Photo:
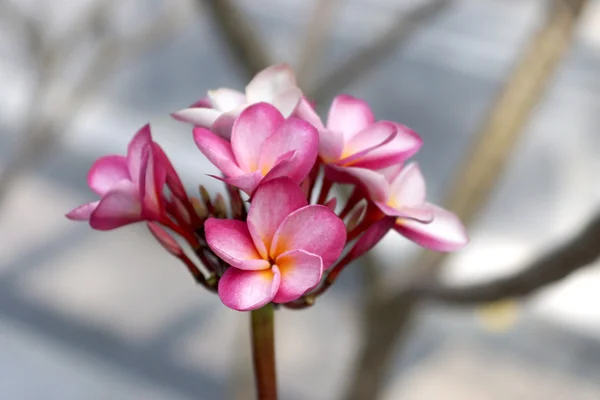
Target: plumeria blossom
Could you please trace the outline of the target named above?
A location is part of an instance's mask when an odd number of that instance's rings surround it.
[[[335,168],[351,166],[372,169],[381,169],[404,161],[416,153],[422,145],[422,140],[415,132],[400,124],[388,121],[376,121],[370,108],[365,101],[348,95],[340,95],[333,100],[325,126],[305,99],[295,113],[300,117],[310,122],[318,128],[320,135],[320,141],[319,156],[324,163]]]
[[[397,165],[382,171],[375,171],[359,168],[348,168],[346,172],[362,183],[362,187],[367,191],[370,199],[386,217],[395,218],[394,229],[409,239],[424,247],[434,250],[447,252],[457,250],[467,245],[469,240],[464,227],[458,218],[450,212],[432,204],[426,202],[426,185],[423,176],[417,163],[411,163],[400,169]]]
[[[88,220],[91,227],[98,230],[111,230],[132,223],[144,220],[150,220],[160,221],[165,220],[165,204],[162,191],[164,187],[168,182],[174,195],[185,196],[182,184],[173,167],[160,147],[152,139],[150,125],[145,125],[136,134],[128,146],[127,156],[115,155],[110,155],[102,157],[93,164],[88,174],[88,186],[100,196],[100,200],[85,204],[69,212],[66,216],[73,220]]]
[[[285,175],[298,184],[308,175],[316,160],[318,151],[319,137],[317,130],[307,122],[294,117],[286,119],[273,105],[266,103],[257,103],[246,108],[236,120],[232,128],[231,141],[225,140],[206,128],[198,127],[194,128],[194,139],[201,152],[226,176],[222,179],[227,183],[237,187],[249,194],[253,192],[261,181],[265,182]]]
[[[207,98],[200,100],[190,107],[171,114],[175,119],[198,126],[208,128],[222,137],[228,139],[230,138],[233,125],[236,118],[248,105],[261,102],[266,102],[275,106],[286,119],[292,114],[301,100],[302,92],[297,86],[295,74],[288,64],[278,64],[267,68],[259,72],[249,83],[245,89],[245,93],[233,89],[223,88],[209,91]]]
[[[254,194],[246,222],[234,220],[207,219],[205,226],[207,243],[214,253],[230,265],[221,278],[218,287],[218,294],[225,306],[238,310],[250,310],[259,308],[270,302],[284,303],[296,300],[319,283],[323,272],[339,258],[346,241],[345,225],[328,207],[321,205],[309,205],[300,187],[288,178],[280,178],[260,185]]]
[[[469,240],[463,226],[455,215],[426,201],[425,182],[417,164],[404,164],[423,144],[416,132],[396,122],[375,119],[373,112],[365,101],[348,95],[334,97],[325,125],[309,101],[298,89],[294,74],[287,64],[279,64],[259,72],[247,86],[244,93],[224,88],[207,92],[208,96],[172,116],[194,125],[193,138],[202,154],[221,171],[217,178],[224,182],[229,202],[221,192],[213,195],[200,185],[199,198],[188,197],[178,176],[162,149],[154,142],[148,124],[139,130],[130,143],[126,156],[108,155],[96,161],[89,172],[88,183],[101,199],[76,208],[66,215],[71,219],[88,221],[93,229],[108,230],[145,220],[150,231],[165,250],[182,262],[198,284],[217,294],[226,306],[236,310],[256,310],[272,302],[294,309],[308,307],[333,284],[342,270],[377,245],[390,230],[394,230],[420,245],[438,251],[455,251],[466,245]],[[341,183],[355,186],[347,200],[329,196],[333,185]]]
[[[438,251],[455,251],[466,245],[469,239],[462,224],[454,214],[427,202],[425,182],[417,164],[403,165],[422,145],[421,137],[405,126],[391,121],[377,121],[366,102],[348,95],[336,96],[324,125],[314,107],[298,88],[294,74],[287,64],[279,64],[259,72],[246,87],[245,93],[223,88],[213,91],[186,109],[173,114],[173,118],[193,124],[193,137],[199,149],[223,174],[214,177],[224,182],[227,201],[223,193],[212,194],[203,186],[199,186],[199,197],[188,197],[178,176],[162,149],[154,142],[148,124],[139,130],[129,145],[126,156],[112,155],[102,157],[93,164],[88,176],[89,186],[101,199],[81,206],[66,214],[69,219],[88,220],[93,229],[108,230],[144,220],[150,232],[168,253],[182,262],[197,284],[218,295],[224,305],[234,310],[250,311],[258,397],[276,397],[273,353],[273,302],[291,310],[309,307],[334,284],[342,271],[374,247],[393,229],[419,245]],[[345,200],[329,195],[334,184],[352,184],[355,188]]]

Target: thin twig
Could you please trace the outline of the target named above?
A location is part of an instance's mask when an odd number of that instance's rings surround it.
[[[82,16],[72,23],[71,27],[54,43],[47,45],[46,49],[54,52],[64,57],[73,51],[80,45],[90,40],[95,41],[102,39],[108,34],[110,26],[110,18],[116,2],[115,0],[96,0],[84,12]]]
[[[297,76],[300,88],[304,88],[309,84],[314,77],[325,47],[327,43],[328,36],[331,25],[331,21],[339,4],[339,0],[316,0],[314,7],[312,18],[305,30],[306,36],[299,52],[297,66]]]
[[[485,206],[505,168],[529,118],[550,83],[556,69],[567,52],[577,21],[587,0],[555,0],[544,25],[531,40],[516,68],[504,87],[463,163],[457,172],[455,182],[450,185],[451,189],[444,202],[445,207],[453,211],[467,227],[471,225]],[[450,253],[424,252],[416,264],[419,270],[437,269]]]
[[[223,38],[234,59],[234,64],[243,68],[242,72],[249,81],[256,73],[265,68],[271,64],[271,58],[267,49],[262,40],[247,17],[231,0],[197,0],[197,3],[201,6],[201,10],[208,10],[217,30]]]
[[[408,42],[419,27],[434,17],[451,4],[451,0],[431,0],[407,12],[403,12],[399,14],[392,26],[381,35],[364,48],[360,50],[340,67],[327,76],[319,80],[308,93],[308,97],[319,104],[329,100],[333,94],[340,92],[351,83],[377,66],[387,57],[392,54],[394,49]]]
[[[6,0],[0,0],[0,15],[7,23],[13,25],[25,39],[25,46],[30,56],[36,57],[41,54],[46,42],[46,36],[42,26],[33,16],[29,15],[16,4],[16,1]]]
[[[55,101],[52,105],[52,110],[35,117],[36,113],[31,113],[23,134],[23,143],[15,156],[3,169],[0,173],[0,207],[4,201],[13,181],[23,169],[29,165],[56,142],[65,131],[72,118],[98,86],[106,79],[118,62],[137,57],[160,40],[170,36],[183,25],[182,14],[176,8],[171,8],[172,11],[162,15],[156,20],[151,22],[130,37],[115,37],[105,40],[99,46],[82,77],[79,83],[60,101]],[[41,95],[51,86],[51,69],[40,77],[34,94]],[[38,95],[31,100],[39,100]]]

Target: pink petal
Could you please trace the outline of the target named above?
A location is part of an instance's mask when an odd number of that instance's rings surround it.
[[[280,274],[278,268],[275,266],[272,268],[260,271],[249,271],[241,270],[232,267],[227,269],[219,281],[218,288],[218,294],[223,304],[230,308],[240,311],[247,311],[257,309],[272,301],[280,286]]]
[[[394,229],[409,239],[424,247],[434,250],[444,252],[455,251],[467,245],[469,241],[465,228],[457,217],[452,213],[434,205],[430,205],[434,213],[434,218],[432,222],[425,224],[413,220],[403,219],[397,219]]]
[[[302,97],[302,92],[299,88],[295,87],[296,88],[291,88],[284,92],[278,94],[273,98],[272,103],[282,114],[286,118],[290,116],[294,111],[297,107]]]
[[[204,97],[198,100],[189,106],[191,108],[212,108],[212,104],[209,97],[207,96]]]
[[[295,211],[286,217],[275,233],[270,250],[272,259],[288,251],[297,250],[303,250],[320,256],[323,260],[324,269],[326,269],[336,261],[340,255],[346,242],[346,228],[342,220],[327,207],[320,205],[309,205]]]
[[[225,112],[232,110],[241,105],[246,103],[246,98],[245,94],[236,90],[231,89],[227,88],[220,88],[220,89],[208,91],[208,96],[213,108],[220,111]]]
[[[321,257],[302,250],[294,250],[282,254],[278,256],[275,262],[279,269],[281,276],[280,286],[273,300],[275,303],[285,303],[295,300],[299,298],[308,291],[314,288],[319,284],[323,271],[323,263]]]
[[[192,125],[197,126],[209,128],[217,119],[223,112],[210,108],[191,107],[191,108],[184,109],[173,113],[171,115],[173,118],[179,121],[192,124]]]
[[[420,169],[417,163],[410,163],[404,167],[391,183],[390,190],[390,200],[394,206],[403,207],[410,207],[422,205],[425,201],[426,197],[426,185]]]
[[[328,129],[343,133],[346,142],[347,141],[374,122],[374,116],[368,104],[364,101],[348,95],[340,95],[334,98],[329,112],[327,124]]]
[[[196,127],[193,131],[194,139],[199,149],[212,163],[228,177],[243,175],[244,173],[237,165],[230,143],[224,139],[216,135],[208,129],[200,127]]]
[[[205,222],[206,241],[209,246],[217,256],[233,267],[246,270],[261,270],[269,268],[270,264],[260,256],[253,242],[245,222],[237,220],[229,220],[210,218]]]
[[[261,235],[259,231],[250,220],[247,220],[247,225],[249,232],[257,251],[260,255],[265,260],[269,259],[268,248],[265,244],[261,238]]]
[[[374,202],[377,206],[385,215],[395,217],[412,219],[420,222],[427,223],[431,222],[433,220],[434,216],[433,212],[430,206],[426,205],[422,205],[410,207],[404,207],[394,208],[387,204],[380,202],[376,201]]]
[[[387,233],[394,225],[395,219],[393,218],[383,218],[376,222],[367,229],[359,238],[351,251],[352,258],[356,259],[374,247]]]
[[[387,202],[389,194],[389,184],[383,175],[375,171],[362,168],[352,167],[343,167],[328,165],[325,169],[326,176],[332,181],[340,183],[354,184],[356,185],[368,194],[369,198],[374,201]]]
[[[110,155],[99,158],[92,166],[87,177],[89,187],[100,196],[102,196],[108,192],[116,183],[122,180],[132,180],[127,166],[127,160],[125,157],[117,155]]]
[[[315,163],[318,151],[319,141],[318,131],[311,125],[305,121],[291,117],[284,122],[266,141],[262,149],[259,163],[259,167],[264,176],[272,168],[281,156],[291,151],[295,151],[294,159],[294,167],[289,176],[291,179],[299,184],[308,174]]]
[[[252,195],[261,181],[263,180],[263,175],[259,172],[253,172],[253,173],[242,175],[235,177],[221,178],[214,176],[212,176],[223,181],[228,184],[236,187],[240,189],[249,195]]]
[[[297,155],[296,151],[290,151],[278,157],[273,167],[267,172],[262,181],[263,182],[267,182],[271,180],[283,177],[288,177],[295,173],[297,165]]]
[[[319,132],[320,141],[319,142],[319,154],[322,160],[326,163],[332,163],[338,161],[342,156],[344,148],[344,141],[343,134],[340,132],[327,129],[320,129]]]
[[[69,219],[79,221],[89,220],[91,214],[98,205],[99,201],[88,203],[80,206],[72,210],[65,215]]]
[[[307,205],[308,203],[300,187],[288,178],[278,178],[259,185],[253,196],[247,219],[249,225],[251,224],[254,228],[249,231],[257,248],[262,244],[265,249],[269,249],[274,235],[277,229],[288,215],[294,211]],[[268,257],[268,254],[263,254],[264,258]]]
[[[388,182],[392,182],[397,176],[403,168],[404,167],[402,163],[398,163],[381,169],[378,169],[378,172],[382,174],[386,179]]]
[[[157,158],[156,147],[151,143],[144,148],[144,154],[141,166],[138,192],[141,195],[142,209],[143,216],[147,219],[152,220],[160,220],[164,213],[164,196],[163,192],[166,181],[167,172]]]
[[[360,159],[355,165],[365,168],[372,169],[380,169],[385,167],[403,162],[418,152],[422,145],[422,140],[420,136],[413,131],[400,124],[395,124],[398,131],[397,135],[388,143],[373,150]]]
[[[280,112],[272,105],[265,103],[257,103],[246,108],[239,116],[235,122],[232,129],[231,143],[233,152],[238,165],[241,169],[247,173],[257,171],[261,152],[266,140],[270,136],[284,123],[284,119]]]
[[[378,122],[371,125],[357,134],[345,144],[342,157],[336,164],[341,165],[356,165],[368,154],[379,148],[384,146],[392,141],[398,133],[394,124],[386,122]]]
[[[186,192],[182,182],[173,166],[168,157],[164,151],[156,142],[152,144],[155,158],[158,165],[165,171],[166,175],[166,179],[170,189],[177,198],[183,199],[187,198]]]
[[[90,226],[95,229],[100,230],[109,230],[142,220],[140,199],[137,187],[131,181],[123,180],[113,186],[111,190],[104,195],[90,215]]]
[[[152,138],[151,134],[150,125],[147,124],[138,131],[129,144],[127,155],[127,160],[130,178],[134,183],[137,183],[139,178],[144,148],[152,142]]]
[[[314,108],[305,97],[302,97],[293,114],[296,117],[304,120],[308,122],[316,128],[320,130],[325,128],[320,118],[316,112]]]
[[[229,141],[231,140],[231,135],[234,123],[238,116],[243,110],[247,106],[243,105],[237,107],[232,110],[225,112],[218,117],[210,127],[211,131],[220,137]]]
[[[291,89],[297,89],[296,77],[292,69],[288,64],[283,63],[271,66],[259,72],[248,84],[245,89],[248,103],[267,102],[272,103],[275,98],[283,93],[287,92]]]

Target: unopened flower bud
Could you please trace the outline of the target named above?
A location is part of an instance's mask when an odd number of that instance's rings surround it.
[[[222,194],[218,193],[215,197],[214,203],[213,204],[215,217],[220,218],[222,219],[227,218],[227,205],[224,198]]]

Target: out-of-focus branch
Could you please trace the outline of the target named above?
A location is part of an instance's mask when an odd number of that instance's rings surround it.
[[[103,0],[101,1],[94,1],[83,13],[83,15],[77,18],[70,27],[56,42],[51,45],[46,46],[46,50],[54,52],[59,54],[63,57],[76,49],[76,47],[87,40],[98,40],[103,38],[107,35],[110,22],[110,13],[114,10],[115,0]]]
[[[27,49],[30,54],[34,56],[41,53],[45,43],[45,37],[44,32],[38,21],[36,20],[21,9],[21,7],[16,4],[16,1],[6,0],[0,0],[0,16],[5,20],[8,25],[11,25],[18,29],[25,39]]]
[[[230,51],[235,61],[235,64],[243,68],[242,72],[249,81],[256,73],[265,68],[271,64],[271,58],[266,47],[248,19],[240,9],[230,0],[197,0],[201,10],[208,10],[211,16],[210,20],[215,23],[215,27],[223,38]]]
[[[340,92],[351,83],[361,76],[367,73],[382,62],[396,48],[408,42],[414,33],[426,22],[434,17],[451,4],[451,0],[428,0],[427,2],[416,7],[408,12],[403,12],[396,18],[396,22],[371,43],[359,51],[340,67],[327,76],[319,80],[308,93],[308,97],[319,104],[328,100],[336,93]]]
[[[45,26],[32,15],[28,14],[10,0],[0,0],[0,15],[5,18],[8,23],[21,32],[26,42],[26,48],[30,57],[39,64],[45,65],[50,62],[55,62],[56,58],[64,57],[74,50],[76,46],[91,36],[100,36],[105,33],[105,27],[110,12],[113,8],[115,1],[111,0],[94,1],[72,24],[58,40],[51,41],[45,31]]]
[[[120,63],[134,59],[173,35],[193,19],[174,7],[171,7],[156,19],[150,22],[129,37],[113,37],[106,40],[100,45],[83,77],[73,91],[67,103],[74,104],[80,103],[81,99],[88,96],[110,73]],[[63,111],[71,108],[63,106]]]
[[[553,75],[556,68],[568,50],[577,21],[588,0],[555,0],[548,14],[545,24],[534,36],[524,51],[521,59],[504,87],[467,157],[459,169],[451,190],[444,202],[445,206],[459,216],[462,222],[468,226],[473,222],[487,202],[498,180],[501,176],[515,146],[530,115],[541,98]],[[434,269],[444,261],[449,253],[425,252],[417,263],[419,270]]]
[[[417,297],[455,304],[474,304],[498,301],[509,298],[526,296],[545,286],[558,281],[578,270],[591,264],[600,257],[600,213],[598,213],[584,229],[558,247],[546,253],[518,272],[510,276],[487,282],[463,286],[448,286],[440,284],[426,284],[407,289]]]
[[[575,27],[587,0],[555,0],[542,27],[532,38],[489,115],[458,175],[445,204],[447,208],[455,212],[465,224],[469,225],[481,211],[503,170],[529,116],[548,85],[555,70],[568,49]],[[345,398],[349,400],[378,399],[398,340],[405,336],[416,304],[415,297],[402,290],[389,299],[378,302],[371,308],[370,313],[377,316],[377,327],[367,326],[358,361]],[[445,260],[445,254],[426,252],[417,261],[412,270],[421,280],[435,276],[438,266]]]
[[[0,207],[5,199],[13,181],[21,171],[55,143],[67,127],[68,123],[98,86],[103,83],[115,66],[126,58],[134,58],[168,37],[181,28],[183,22],[190,19],[173,6],[170,11],[151,22],[130,37],[111,37],[102,41],[83,74],[80,80],[66,96],[51,104],[51,110],[45,113],[38,112],[41,99],[51,84],[52,71],[59,66],[52,63],[42,65],[37,84],[33,94],[27,116],[28,120],[22,134],[22,144],[16,154],[0,172]]]
[[[322,56],[323,50],[326,45],[333,15],[339,4],[339,0],[316,0],[312,18],[306,29],[306,36],[300,50],[298,58],[297,76],[300,88],[307,87],[313,78]]]

